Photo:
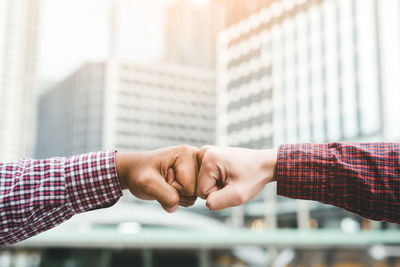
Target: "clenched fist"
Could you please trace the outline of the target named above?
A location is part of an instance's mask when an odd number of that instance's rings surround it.
[[[215,211],[244,204],[252,199],[261,191],[265,184],[274,180],[277,160],[277,150],[255,150],[240,148],[216,147],[206,146],[200,150],[198,156],[199,164],[201,165],[197,182],[197,196],[207,200],[206,204],[209,209]]]
[[[116,158],[117,171],[122,189],[129,189],[132,194],[137,197],[144,200],[157,200],[166,211],[173,212],[178,209],[179,204],[186,207],[194,204],[197,197],[195,196],[196,184],[196,180],[198,172],[197,157],[198,149],[190,146],[177,146],[164,148],[152,151],[143,152],[117,153]]]

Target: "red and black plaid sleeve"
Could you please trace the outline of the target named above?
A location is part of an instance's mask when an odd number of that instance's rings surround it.
[[[370,219],[400,223],[400,144],[390,143],[332,143],[330,144],[312,144],[282,145],[279,150],[277,170],[278,194],[292,198],[314,200],[340,207]]]
[[[14,243],[25,239],[56,226],[76,214],[94,209],[106,207],[114,204],[122,195],[115,166],[115,152],[97,152],[66,158],[56,158],[41,160],[23,160],[7,163],[0,163],[0,246]]]

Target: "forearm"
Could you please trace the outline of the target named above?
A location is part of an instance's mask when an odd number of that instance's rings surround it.
[[[0,164],[0,246],[17,242],[49,229],[70,218],[75,214],[99,208],[107,207],[115,203],[121,195],[115,164],[115,152],[98,152],[67,158],[57,158],[42,160],[22,160],[15,162]]]
[[[367,218],[378,220],[383,220],[400,223],[400,144],[386,143],[366,143],[360,144],[338,143],[330,144],[314,144],[284,145],[279,148],[278,161],[276,171],[276,179],[278,183],[278,194],[292,198],[314,200],[344,208]]]

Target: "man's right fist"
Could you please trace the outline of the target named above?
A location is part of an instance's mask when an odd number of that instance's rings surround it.
[[[184,146],[169,147],[146,152],[116,153],[116,162],[118,175],[122,189],[129,189],[132,194],[140,199],[149,200],[157,200],[166,211],[173,212],[177,210],[179,204],[186,207],[194,204],[197,197],[195,195],[197,173],[198,175],[197,156],[198,149],[194,147],[182,145]]]
[[[206,146],[200,150],[198,156],[199,164],[201,165],[197,182],[197,196],[207,200],[206,204],[209,209],[215,211],[244,204],[252,199],[261,191],[265,184],[274,180],[277,157],[277,150],[254,150],[241,148],[217,147]]]

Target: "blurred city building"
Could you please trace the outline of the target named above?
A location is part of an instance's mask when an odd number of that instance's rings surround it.
[[[85,65],[43,95],[40,100],[37,151],[36,156],[40,158],[54,156],[66,156],[104,149],[116,149],[122,151],[145,150],[174,145],[185,144],[199,146],[215,143],[215,78],[213,72],[202,68],[192,68],[175,64],[143,64],[115,63],[111,60],[106,63],[91,63]]]
[[[2,0],[0,3],[0,161],[4,161],[13,160],[31,155],[33,151],[34,140],[35,112],[35,87],[36,77],[37,39],[38,34],[40,0]]]
[[[209,0],[213,10],[217,10],[218,17],[220,18],[218,25],[220,30],[226,29],[255,13],[264,7],[265,7],[272,3],[275,0],[237,0],[233,1],[225,0]]]
[[[166,16],[165,25],[165,61],[172,62],[185,65],[209,68],[215,68],[216,54],[216,42],[217,28],[213,22],[211,14],[212,10],[208,3],[201,4],[197,4],[192,1],[184,0],[178,0],[173,2],[167,7],[165,12]]]
[[[111,0],[110,60],[103,62],[86,64],[60,83],[46,91],[40,99],[36,157],[65,156],[103,149],[140,150],[185,143],[194,145],[213,144],[216,140],[215,129],[219,145],[269,148],[284,143],[305,142],[399,140],[400,84],[400,3],[396,0],[209,0],[209,6],[197,7],[187,1],[175,1],[165,12],[166,33],[162,34],[163,18],[157,1]],[[214,213],[209,212],[201,201],[188,210],[180,210],[175,214],[166,214],[155,204],[126,198],[111,208],[79,215],[56,228],[11,247],[0,249],[0,266],[202,266],[395,266],[399,265],[399,237],[398,226],[386,223],[378,225],[342,210],[314,202],[294,201],[282,198],[275,202],[274,185],[247,205]],[[17,105],[7,118],[14,118],[20,112],[33,116],[26,104],[31,92],[21,94],[25,98],[4,98],[5,65],[4,60],[24,51],[28,46],[18,44],[21,34],[5,43],[5,31],[0,31],[0,119],[0,151],[4,147],[3,129],[12,129],[3,120],[4,103]],[[22,0],[0,1],[0,28],[7,24],[7,18],[21,12],[25,21],[36,17],[25,12],[23,8],[3,9],[5,5],[21,7]],[[215,60],[215,33],[220,31],[217,58],[217,75],[203,67],[212,67]],[[163,53],[170,63],[136,64],[126,63],[128,58],[137,62],[159,60]],[[231,229],[227,225],[244,226],[250,229]],[[359,231],[379,227],[391,230]],[[151,54],[142,53],[143,47],[150,48]],[[37,0],[28,2],[34,10]],[[216,77],[218,86],[216,103],[215,89]],[[22,82],[23,78],[13,76],[15,81]],[[282,229],[296,227],[311,230]],[[25,130],[27,140],[33,135]]]
[[[400,77],[394,73],[400,69],[400,6],[398,1],[359,0],[283,1],[218,1],[225,5],[225,30],[219,35],[217,67],[217,144],[255,148],[270,148],[285,143],[310,142],[400,140],[399,105],[392,99],[400,99]],[[264,194],[269,199],[265,205],[259,205],[259,217],[264,212],[271,222],[278,220],[273,214],[283,215],[281,206],[296,207],[293,203],[286,205],[287,200],[279,201],[277,209],[274,205],[273,187]],[[311,203],[298,201],[296,226],[307,228],[311,225],[310,211]],[[324,214],[326,225],[339,227],[343,211],[335,209],[331,220],[325,215],[326,209],[316,206],[318,212]],[[249,208],[242,208],[245,217]],[[257,206],[256,202],[249,205]]]

